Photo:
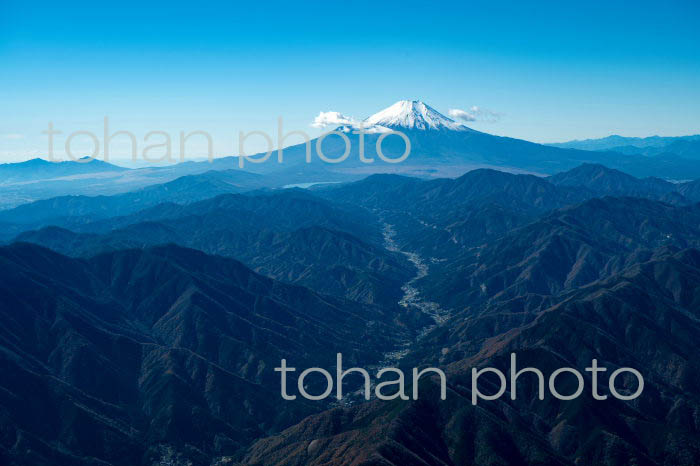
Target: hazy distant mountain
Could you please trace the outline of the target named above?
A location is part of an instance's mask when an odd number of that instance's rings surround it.
[[[36,158],[25,162],[0,164],[0,185],[11,182],[33,181],[54,178],[108,172],[119,172],[127,170],[127,169],[108,163],[102,161],[85,158],[77,161],[51,162],[40,158]]]
[[[335,130],[345,135],[350,146],[347,158],[340,163],[321,163],[317,148],[317,140],[310,141],[309,149],[312,163],[306,163],[307,144],[300,144],[284,148],[284,164],[277,164],[274,153],[267,162],[260,164],[247,163],[246,170],[262,173],[272,173],[295,180],[303,179],[305,172],[308,181],[337,180],[343,175],[382,173],[399,173],[428,176],[456,176],[475,168],[499,167],[507,170],[551,174],[573,168],[583,163],[600,163],[640,176],[654,175],[667,178],[700,178],[700,167],[682,158],[667,157],[662,163],[651,162],[648,157],[627,155],[612,151],[600,152],[538,144],[522,140],[492,135],[474,130],[454,121],[423,102],[406,100],[398,102],[358,123],[342,125]],[[376,142],[390,130],[402,131],[410,141],[411,151],[407,159],[397,164],[383,162],[377,154]],[[329,135],[323,139],[321,147],[325,158],[338,159],[346,152],[346,142],[337,135]],[[395,159],[403,155],[406,145],[399,136],[384,136],[382,147],[385,155]],[[362,163],[359,156],[362,145],[365,159],[373,159],[372,163]],[[360,124],[366,133],[361,144],[358,132]]]
[[[661,151],[653,157],[637,154],[625,154],[609,150],[620,145],[606,147],[607,143],[629,143],[625,138],[613,137],[602,145],[606,152],[579,150],[578,144],[543,145],[512,138],[497,136],[473,130],[445,116],[422,101],[401,101],[361,121],[366,132],[360,145],[359,123],[341,126],[335,129],[346,137],[350,146],[347,158],[340,163],[325,163],[318,154],[319,138],[309,141],[310,164],[306,162],[307,144],[299,144],[284,148],[282,164],[277,162],[276,150],[264,164],[244,162],[244,170],[267,175],[262,181],[268,188],[301,183],[355,180],[374,173],[400,173],[423,177],[457,176],[476,168],[498,167],[511,171],[550,174],[571,169],[583,163],[599,163],[638,176],[651,176],[684,180],[700,178],[700,168],[694,159],[698,159],[697,146],[700,142],[696,136],[674,140],[665,146],[668,138],[650,138],[654,141],[635,142],[647,149]],[[236,157],[219,157],[210,162],[192,162],[138,169],[126,169],[95,160],[88,163],[67,162],[53,163],[38,159],[18,164],[0,165],[0,207],[8,208],[36,200],[67,195],[112,195],[170,181],[178,177],[212,171],[238,169],[240,159]],[[326,159],[337,160],[345,153],[347,143],[337,134],[324,137],[320,146]],[[376,144],[383,137],[382,149],[386,157],[396,159],[404,153],[406,146],[401,137],[385,134],[392,130],[402,131],[410,141],[411,149],[407,159],[398,164],[384,162],[377,153]],[[363,163],[360,159],[360,150],[372,163]]]
[[[700,135],[669,137],[654,136],[641,138],[639,137],[625,137],[617,135],[612,135],[607,137],[596,139],[575,140],[561,143],[551,143],[546,145],[557,147],[597,151],[614,150],[622,147],[635,148],[639,149],[639,153],[643,153],[645,149],[656,148],[662,148],[678,142],[687,142],[700,141]]]
[[[546,179],[557,186],[584,187],[600,195],[645,197],[675,203],[688,202],[678,191],[679,185],[657,178],[652,177],[640,179],[617,170],[611,169],[599,164],[585,164],[569,171],[552,175]]]
[[[228,170],[224,171],[211,171],[196,175],[187,175],[167,183],[154,185],[131,192],[110,196],[64,196],[37,201],[19,206],[13,209],[0,211],[0,222],[15,224],[25,230],[51,225],[69,226],[99,219],[124,215],[165,202],[187,204],[226,193],[232,193],[255,189],[264,186],[261,176],[237,170]]]
[[[318,194],[335,201],[358,205],[383,212],[386,222],[394,224],[404,233],[398,240],[402,246],[432,256],[452,258],[463,249],[480,244],[489,239],[498,237],[515,227],[524,224],[545,212],[594,197],[594,193],[584,188],[559,187],[542,178],[531,175],[517,175],[489,169],[478,169],[455,179],[422,180],[392,175],[375,175],[360,181],[344,185],[318,188]]]
[[[263,179],[239,169],[236,163],[221,164],[206,162],[188,162],[172,165],[163,165],[155,164],[151,167],[130,169],[108,164],[96,159],[85,163],[69,162],[52,162],[36,159],[25,163],[0,165],[0,209],[7,209],[39,200],[69,196],[84,196],[88,197],[107,196],[141,190],[149,186],[160,185],[188,176],[202,176],[197,178],[181,180],[182,184],[191,184],[190,188],[182,187],[184,196],[194,195],[201,200],[208,191],[217,187],[202,187],[202,195],[197,196],[194,187],[198,178],[202,182],[211,185],[218,184],[220,189],[225,184],[260,187],[276,187],[285,185],[286,181],[270,176]],[[180,188],[175,184],[170,189],[167,195],[176,198]],[[158,187],[153,191],[143,191],[144,195],[157,196]],[[21,172],[21,177],[13,175],[14,171]],[[216,175],[214,171],[227,173]],[[164,192],[161,201],[167,197]],[[3,176],[3,168],[7,172]],[[221,190],[217,193],[230,191]]]
[[[652,157],[659,159],[656,164],[652,161],[645,162],[649,165],[642,174],[649,175],[653,172],[649,171],[654,166],[658,168],[657,175],[680,179],[684,179],[680,167],[686,166],[690,169],[686,178],[698,178],[697,174],[693,168],[700,159],[700,134],[691,136],[669,137],[654,136],[645,138],[630,138],[618,136],[611,136],[600,139],[593,139],[552,144],[548,145],[555,147],[580,149],[596,151],[612,151],[628,155]],[[669,175],[670,169],[674,164],[678,167],[672,171],[673,175]],[[631,166],[621,166],[617,168],[624,168],[629,171]]]
[[[689,182],[683,183],[678,185],[678,192],[689,200],[693,202],[700,202],[700,180],[697,180]]]
[[[362,121],[364,131],[364,156],[375,160],[370,164],[361,163],[359,151],[361,144],[357,133],[359,124],[341,126],[335,129],[347,137],[350,143],[350,152],[346,160],[339,164],[318,164],[319,158],[314,140],[311,145],[313,165],[320,165],[328,171],[353,173],[359,170],[366,174],[383,171],[398,172],[425,170],[427,175],[432,170],[450,170],[454,174],[482,166],[496,166],[547,173],[571,167],[600,156],[573,150],[563,150],[516,139],[496,136],[473,130],[452,120],[421,101],[400,101]],[[377,154],[376,143],[389,129],[403,132],[410,139],[411,151],[407,159],[399,164],[384,163]],[[327,158],[338,158],[344,153],[346,145],[340,137],[331,135],[324,139],[322,149]],[[387,157],[398,158],[405,150],[405,143],[399,136],[388,136],[383,141],[382,148]],[[297,145],[284,149],[288,163],[303,168],[302,164],[305,158],[306,145]],[[250,170],[270,170],[275,168],[275,164],[262,164],[255,166],[251,165]]]
[[[695,160],[700,160],[700,136],[690,139],[680,139],[672,142],[662,147],[656,148],[648,148],[641,152],[643,155],[652,156],[658,156],[664,154],[673,154],[685,158]]]
[[[466,205],[485,204],[494,202],[511,207],[542,212],[585,199],[588,193],[566,187],[557,187],[545,178],[529,175],[518,175],[491,169],[477,169],[469,172],[455,179],[446,178],[434,180],[423,180],[393,175],[375,175],[354,183],[317,189],[317,192],[327,198],[374,208],[379,207],[386,209],[408,209],[424,212],[428,215],[434,215],[440,210],[453,208]]]

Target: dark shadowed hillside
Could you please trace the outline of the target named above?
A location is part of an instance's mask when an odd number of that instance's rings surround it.
[[[651,250],[663,246],[682,248],[700,246],[700,211],[698,206],[676,207],[664,203],[642,199],[605,197],[553,212],[530,224],[514,230],[500,238],[471,249],[441,269],[440,276],[425,281],[427,289],[450,307],[461,307],[485,300],[507,300],[526,294],[550,295],[577,288],[617,272],[629,264],[648,256]]]
[[[401,287],[414,273],[413,268],[402,256],[383,249],[378,220],[361,208],[335,205],[302,191],[286,190],[281,192],[254,196],[226,195],[188,205],[162,205],[128,216],[86,224],[77,229],[101,231],[101,233],[77,233],[53,226],[19,235],[18,240],[37,243],[71,256],[91,256],[101,252],[171,243],[199,249],[208,253],[236,258],[263,274],[286,282],[300,284],[325,293],[365,302],[394,306],[401,297]]]
[[[417,402],[374,403],[351,409],[338,409],[311,417],[277,436],[257,442],[249,451],[244,463],[290,465],[315,464],[407,465],[522,464],[695,465],[700,459],[697,415],[700,411],[698,365],[694,357],[700,332],[697,309],[700,280],[700,253],[693,249],[673,254],[660,249],[651,259],[544,305],[536,296],[531,304],[514,300],[491,312],[458,314],[425,340],[424,346],[408,364],[421,363],[421,355],[431,355],[425,364],[443,364],[450,374],[447,401],[439,401],[435,385],[428,383],[420,388],[426,394]],[[473,406],[471,402],[470,367],[496,367],[507,373],[510,352],[516,352],[520,367],[535,366],[547,374],[560,367],[587,367],[594,357],[610,370],[627,364],[645,373],[645,396],[631,403],[614,400],[594,401],[590,394],[590,378],[582,397],[572,402],[560,401],[547,394],[542,402],[536,401],[536,378],[519,380],[516,401],[507,397]],[[618,389],[634,392],[636,382],[620,379]],[[598,394],[609,393],[606,378],[600,378]],[[574,389],[562,378],[560,393],[571,393]],[[530,319],[518,318],[518,313],[531,313]],[[479,389],[487,390],[487,378]]]
[[[5,464],[68,465],[106,463],[117,465],[152,464],[168,449],[184,453],[195,464],[208,464],[213,456],[234,455],[255,438],[294,423],[317,406],[284,402],[278,395],[272,369],[285,356],[307,366],[328,365],[341,350],[348,361],[370,363],[407,335],[394,321],[395,315],[376,308],[317,295],[305,288],[285,285],[254,273],[238,262],[172,246],[143,250],[129,250],[101,255],[88,260],[70,259],[36,246],[19,243],[0,250],[3,325],[0,329],[2,380],[0,407],[3,428],[0,456]]]
[[[423,180],[393,175],[376,175],[357,182],[314,189],[228,194],[189,203],[164,203],[123,215],[74,222],[70,230],[56,225],[22,233],[17,239],[43,245],[72,258],[23,242],[1,249],[4,328],[0,334],[2,365],[11,376],[2,384],[3,461],[31,458],[36,464],[250,465],[405,465],[520,464],[693,465],[700,461],[698,364],[700,264],[700,210],[682,192],[693,185],[637,178],[595,164],[546,178],[478,169],[455,179]],[[434,381],[423,379],[420,400],[360,403],[358,398],[341,405],[281,400],[273,367],[284,357],[298,366],[334,368],[337,350],[349,364],[370,367],[390,362],[403,368],[437,366],[448,372],[448,398],[440,402]],[[517,397],[471,405],[471,367],[507,368],[511,351],[523,363],[549,373],[564,365],[582,370],[594,358],[611,369],[630,365],[645,374],[644,395],[633,402],[592,400],[588,389],[575,401],[537,400],[534,379],[523,378]],[[635,380],[619,377],[620,391],[632,393]],[[496,391],[496,379],[483,378],[484,390]],[[572,392],[571,380],[562,377],[561,392]],[[608,390],[603,377],[599,392]]]

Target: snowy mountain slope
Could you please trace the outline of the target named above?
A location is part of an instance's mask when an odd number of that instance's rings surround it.
[[[363,125],[366,127],[374,127],[378,126],[393,129],[428,130],[444,130],[469,131],[469,128],[454,121],[421,101],[413,100],[401,100],[364,120]]]

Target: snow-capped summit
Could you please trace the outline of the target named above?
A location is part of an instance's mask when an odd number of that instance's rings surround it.
[[[469,129],[466,126],[462,125],[447,117],[421,101],[413,100],[403,100],[397,102],[391,106],[365,119],[363,123],[365,127],[383,127],[393,129],[430,130],[451,130],[464,131]]]

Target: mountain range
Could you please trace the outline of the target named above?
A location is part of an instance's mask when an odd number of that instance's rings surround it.
[[[687,158],[694,159],[700,158],[700,135],[669,137],[652,136],[644,138],[626,137],[613,135],[604,138],[596,139],[577,140],[563,143],[553,143],[548,145],[555,147],[599,151],[611,151],[629,154],[640,154],[650,156],[656,156],[664,154],[673,154]]]
[[[138,465],[159,454],[159,444],[176,441],[199,463],[204,457],[233,455],[254,438],[287,425],[312,409],[302,403],[286,403],[271,387],[277,386],[272,368],[285,356],[305,365],[328,365],[341,350],[348,361],[374,361],[407,333],[394,320],[394,315],[377,308],[322,296],[302,287],[283,284],[252,272],[237,261],[174,246],[119,251],[97,255],[85,260],[67,258],[37,246],[18,243],[0,250],[2,266],[2,365],[5,376],[2,381],[3,442],[0,456],[5,464],[20,456],[30,463],[59,465],[94,464],[92,457],[111,464]]]
[[[700,178],[700,170],[694,160],[682,154],[664,154],[659,160],[638,154],[625,154],[608,149],[604,151],[588,150],[589,146],[580,147],[575,144],[545,145],[512,138],[497,136],[475,130],[457,122],[419,100],[400,101],[360,122],[342,125],[334,129],[347,137],[348,144],[338,136],[324,137],[321,146],[325,158],[336,159],[342,157],[349,144],[349,151],[344,162],[330,165],[320,163],[316,139],[308,147],[314,169],[324,168],[335,176],[341,174],[400,173],[428,176],[433,174],[454,176],[479,167],[505,169],[509,171],[550,174],[571,169],[584,163],[598,163],[638,176],[658,176],[671,179]],[[275,164],[250,164],[248,169],[268,173],[281,173],[288,176],[296,172],[306,159],[307,144],[285,147],[286,166],[280,167]],[[387,157],[397,159],[405,152],[406,144],[397,136],[386,136],[387,131],[402,131],[410,141],[411,148],[409,157],[400,164],[383,163],[376,150],[377,141],[383,137],[382,149]],[[360,147],[364,147],[364,158],[374,160],[370,163],[360,163]],[[358,132],[361,127],[365,133],[361,142]],[[691,137],[689,141],[697,141]]]
[[[575,465],[587,464],[692,465],[700,458],[697,417],[698,369],[695,356],[699,329],[697,313],[700,255],[696,249],[673,253],[661,250],[651,258],[608,278],[546,303],[532,297],[511,301],[491,310],[464,312],[428,337],[407,364],[441,364],[448,372],[448,400],[439,401],[437,386],[428,381],[422,392],[433,390],[433,395],[418,401],[375,402],[361,407],[338,408],[310,417],[275,436],[258,441],[249,450],[242,464],[318,465],[323,464],[403,465],[522,464]],[[508,373],[510,352],[515,352],[522,367],[539,367],[546,373],[560,367],[584,367],[594,358],[607,367],[633,366],[645,373],[645,396],[636,403],[592,400],[589,392],[571,403],[548,396],[537,402],[536,379],[519,381],[516,401],[505,395],[497,401],[473,407],[471,400],[471,367],[493,367]],[[571,394],[576,388],[562,381],[561,390]],[[599,382],[599,394],[605,390],[607,380]],[[543,303],[528,311],[527,306],[533,301]],[[634,382],[626,381],[624,386],[634,391]]]
[[[314,140],[314,163],[304,163],[304,144],[285,149],[285,164],[237,166],[237,157],[157,168],[125,169],[98,162],[54,164],[40,161],[0,166],[4,210],[0,214],[0,464],[48,466],[439,465],[700,465],[700,178],[691,153],[669,152],[665,148],[695,144],[695,138],[630,140],[618,137],[554,147],[474,131],[420,101],[401,101],[366,119],[336,128],[354,144],[361,124],[371,164],[361,164],[356,147],[343,164],[318,163]],[[276,368],[284,358],[290,366],[335,370],[336,353],[342,353],[345,366],[369,369],[438,367],[447,374],[447,397],[441,401],[437,378],[421,378],[418,400],[364,401],[360,376],[346,378],[347,398],[283,400]],[[508,373],[511,353],[516,353],[519,367],[538,367],[546,376],[562,366],[580,369],[586,388],[577,399],[538,398],[537,378],[523,374],[512,397],[510,386],[499,399],[472,404],[472,369],[492,367]],[[594,400],[589,387],[608,394],[610,373],[621,367],[633,367],[644,375],[644,393],[633,400]],[[394,130],[405,132],[412,144],[412,155],[402,164],[382,163],[372,148],[380,136]],[[625,374],[615,381],[620,394],[635,392],[637,381]],[[577,379],[563,373],[556,386],[561,393],[574,393]],[[343,154],[337,134],[323,141],[329,157]],[[594,359],[608,370],[595,381],[583,369]],[[308,377],[304,388],[311,393],[324,392],[324,378]],[[386,136],[387,155],[402,154],[402,139]],[[499,379],[483,376],[483,393],[497,392]],[[289,374],[288,386],[297,387],[299,372]]]
[[[524,172],[546,175],[568,170],[585,163],[601,164],[640,177],[656,176],[664,179],[683,180],[700,178],[697,147],[700,142],[697,137],[635,139],[616,136],[599,140],[546,145],[476,131],[442,114],[422,101],[405,99],[363,120],[361,126],[367,134],[359,135],[360,122],[338,126],[334,131],[343,134],[349,144],[349,152],[341,163],[324,163],[318,153],[319,146],[327,159],[340,159],[346,151],[346,143],[340,136],[332,134],[284,148],[283,163],[277,163],[276,153],[265,163],[245,163],[243,170],[267,175],[260,182],[271,188],[300,183],[352,181],[374,173],[395,173],[423,177],[454,177],[476,168],[496,168],[513,172]],[[89,161],[50,162],[40,159],[20,163],[0,165],[0,208],[9,208],[32,201],[67,195],[113,195],[168,182],[183,176],[240,168],[238,157],[226,156],[203,162],[188,161],[183,163],[134,169],[128,169],[97,160]],[[383,138],[381,148],[386,157],[396,159],[405,153],[406,144],[399,136],[387,135],[387,131],[402,131],[410,141],[411,148],[407,160],[398,164],[385,162],[378,154],[376,147],[379,138]],[[371,163],[362,162],[360,156],[361,147],[364,159],[372,159]],[[307,147],[312,163],[306,163]],[[265,154],[256,154],[251,158],[259,158]]]

